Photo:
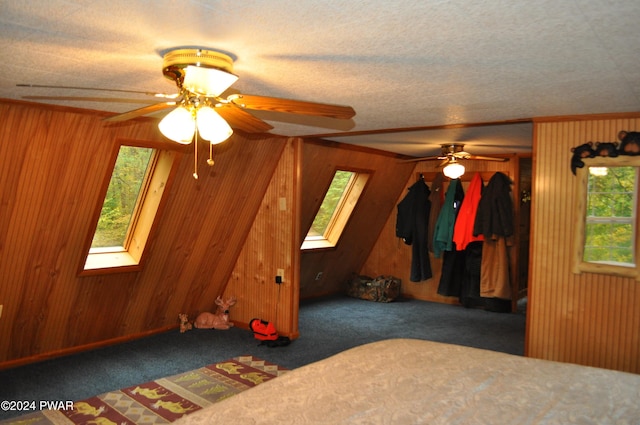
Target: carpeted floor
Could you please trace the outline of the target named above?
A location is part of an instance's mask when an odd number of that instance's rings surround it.
[[[63,400],[83,400],[96,395],[177,374],[241,355],[248,354],[291,369],[322,359],[349,348],[369,342],[398,337],[423,339],[469,346],[520,355],[524,352],[525,317],[524,306],[516,313],[496,313],[450,305],[413,300],[400,300],[390,303],[377,303],[339,296],[311,300],[301,303],[299,320],[300,338],[285,347],[272,348],[260,346],[249,331],[235,328],[226,331],[206,330],[193,330],[183,334],[177,330],[114,346],[49,360],[18,368],[0,371],[0,400]],[[21,415],[25,412],[0,411],[0,420]]]

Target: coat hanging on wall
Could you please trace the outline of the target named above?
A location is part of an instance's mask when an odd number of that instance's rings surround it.
[[[514,233],[514,210],[513,201],[511,195],[511,188],[512,182],[508,176],[501,172],[496,172],[489,181],[483,192],[479,202],[474,225],[473,235],[484,235],[485,241],[487,238],[504,237],[511,237]]]
[[[482,194],[483,186],[483,182],[479,173],[475,173],[465,194],[464,201],[461,206],[456,219],[453,235],[453,241],[455,242],[456,250],[465,250],[470,242],[481,241],[485,238],[482,234],[474,235],[474,228],[476,215],[478,207]]]
[[[464,190],[458,178],[450,181],[449,186],[446,193],[444,202],[437,221],[433,237],[433,251],[436,258],[441,258],[443,251],[453,251],[453,235],[454,227],[458,211],[464,197]]]
[[[464,191],[461,183],[459,179],[455,179],[450,181],[449,185],[447,189],[444,202],[437,221],[433,240],[434,254],[437,258],[443,257],[441,275],[438,290],[438,294],[446,296],[460,296],[461,290],[461,284],[464,273],[465,255],[464,251],[456,251],[453,236],[454,227],[457,215],[464,198]]]
[[[474,228],[474,235],[484,235],[481,271],[480,292],[482,297],[511,300],[512,296],[510,277],[510,264],[508,247],[512,245],[512,238],[514,234],[514,207],[511,192],[512,181],[504,173],[498,172],[492,176],[483,192],[482,197],[479,203]]]
[[[428,249],[428,226],[431,204],[429,198],[431,191],[422,177],[417,182],[410,186],[406,195],[397,206],[396,236],[402,238],[406,245],[412,245],[412,256],[410,280],[413,282],[418,282],[426,280],[432,277],[432,272]]]
[[[444,255],[442,275],[438,289],[438,294],[445,296],[457,296],[461,304],[466,307],[484,307],[484,303],[480,295],[480,281],[482,250],[484,235],[473,236],[473,231],[478,204],[482,196],[483,182],[480,173],[475,173],[465,194],[463,202],[459,209],[454,227],[453,240],[455,248],[455,252],[445,252]]]
[[[431,183],[431,193],[429,199],[431,202],[431,209],[428,226],[428,235],[434,235],[436,225],[444,200],[444,189],[443,185],[444,177],[442,173],[437,173]],[[429,252],[433,252],[433,238],[429,236],[428,243]]]

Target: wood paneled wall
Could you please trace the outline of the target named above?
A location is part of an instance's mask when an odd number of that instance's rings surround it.
[[[372,174],[335,249],[301,252],[300,296],[304,298],[333,293],[344,293],[345,283],[352,273],[358,273],[368,256],[390,215],[395,208],[395,202],[414,168],[413,164],[399,162],[394,155],[370,150],[329,143],[316,143],[305,141],[303,149],[302,164],[302,194],[300,246],[322,202],[336,169],[357,169],[361,171],[368,171]],[[322,278],[316,281],[316,275],[322,271]]]
[[[572,274],[571,263],[576,219],[575,215],[577,180],[570,170],[571,148],[589,141],[616,141],[619,130],[640,131],[640,113],[627,115],[538,120],[534,127],[534,173],[532,200],[532,242],[526,350],[528,356],[640,373],[640,285],[635,279],[588,273]]]
[[[403,185],[403,189],[394,204],[394,209],[387,219],[379,238],[361,270],[361,274],[373,277],[380,275],[393,275],[402,279],[402,292],[404,296],[417,299],[452,304],[459,304],[457,297],[446,297],[439,295],[437,291],[442,269],[442,259],[435,258],[430,252],[431,265],[433,273],[433,278],[420,282],[410,282],[412,247],[395,236],[395,228],[397,213],[395,207],[407,193],[408,188],[414,184],[420,173],[425,174],[425,180],[431,189],[432,185],[430,177],[441,171],[437,166],[439,161],[426,161],[415,164],[415,168]],[[506,162],[468,161],[464,163],[466,171],[462,179],[465,191],[472,176],[477,172],[482,173],[485,185],[488,181],[487,177],[500,170],[514,180],[517,172],[517,161],[514,155],[513,159]],[[517,186],[515,190],[517,194]]]
[[[298,337],[299,279],[300,250],[297,242],[299,238],[299,192],[298,176],[300,163],[299,156],[302,139],[289,139],[276,168],[234,269],[225,292],[226,296],[237,296],[238,304],[234,307],[234,317],[239,318],[246,324],[255,317],[273,322],[279,334],[294,338]],[[282,283],[276,285],[275,278],[280,268]]]
[[[275,269],[284,268],[286,284],[294,280],[297,259],[291,247],[284,242],[298,226],[292,218],[297,200],[292,176],[297,172],[298,161],[287,138],[269,135],[253,136],[234,134],[230,140],[216,147],[215,167],[206,166],[208,147],[201,145],[199,180],[193,180],[193,152],[184,153],[155,233],[142,272],[77,277],[84,242],[99,198],[100,188],[108,171],[106,161],[117,139],[132,139],[171,144],[156,129],[157,120],[139,119],[116,125],[108,125],[101,121],[105,114],[11,101],[0,101],[0,303],[4,306],[0,323],[0,365],[13,365],[57,353],[69,352],[81,346],[98,345],[170,328],[177,324],[177,313],[184,312],[192,316],[215,308],[214,299],[226,289],[241,300],[231,311],[231,318],[243,324],[285,301],[290,311],[296,295],[291,295],[292,285],[273,286],[276,290],[260,292],[254,287],[273,282]],[[289,312],[284,316],[287,331],[297,332],[297,323]],[[276,236],[272,242],[260,241],[256,249],[251,235]],[[281,197],[288,208],[284,213],[276,208]],[[277,218],[261,218],[276,210]],[[233,282],[243,282],[240,294]],[[264,249],[271,251],[266,255],[254,255]],[[248,235],[251,242],[245,247]]]

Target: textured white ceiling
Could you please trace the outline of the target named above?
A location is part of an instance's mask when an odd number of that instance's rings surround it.
[[[284,0],[181,0],[0,0],[0,50],[4,59],[0,83],[0,97],[19,99],[25,95],[87,96],[86,92],[15,87],[19,83],[62,85],[170,92],[176,89],[161,74],[162,54],[175,47],[190,46],[225,51],[235,59],[234,72],[241,77],[233,87],[243,93],[351,105],[356,111],[354,126],[343,135],[328,139],[417,156],[437,154],[441,143],[466,142],[468,151],[480,154],[522,151],[531,148],[531,127],[530,123],[446,129],[442,126],[525,120],[541,116],[640,111],[640,2],[636,0],[432,0],[428,1]],[[270,121],[276,134],[291,135],[333,134],[337,129]],[[120,112],[141,106],[121,103],[82,103],[56,102],[65,105]]]

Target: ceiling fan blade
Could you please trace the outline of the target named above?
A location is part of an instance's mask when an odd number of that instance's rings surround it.
[[[166,109],[175,106],[177,102],[170,101],[172,102],[163,102],[150,105],[140,108],[106,118],[102,121],[117,122],[124,121],[141,116]]]
[[[240,130],[251,133],[258,133],[267,132],[273,128],[271,125],[252,115],[234,104],[221,104],[215,108],[215,111],[226,120],[231,127]]]
[[[493,157],[483,156],[473,155],[469,155],[465,157],[463,157],[464,159],[477,160],[492,161],[501,162],[505,162],[509,160],[508,156],[504,158]]]
[[[442,161],[442,162],[437,165],[437,168],[441,168],[450,163],[450,160],[447,158]]]
[[[456,152],[450,153],[451,156],[462,159],[467,159],[471,157],[471,154],[467,152],[463,151],[460,151]]]
[[[139,99],[117,98],[91,97],[60,96],[22,96],[23,99],[32,100],[42,100],[65,101],[77,101],[100,102],[123,103],[131,103],[148,104],[150,100],[146,99]]]
[[[419,162],[433,160],[444,160],[448,159],[446,157],[438,156],[435,156],[431,157],[425,157],[415,158],[403,160],[399,161],[401,162]]]
[[[352,107],[348,106],[319,103],[286,99],[255,95],[249,95],[239,94],[230,96],[228,100],[241,107],[249,109],[261,110],[318,116],[341,119],[349,119],[356,115]]]
[[[51,85],[29,84],[16,84],[17,87],[44,88],[61,89],[76,90],[80,90],[103,91],[110,92],[131,93],[142,94],[150,96],[166,98],[174,98],[178,96],[178,94],[167,94],[150,92],[146,91],[142,91],[119,89],[94,88],[90,87],[64,86]]]
[[[356,123],[353,119],[346,120],[326,117],[287,113],[262,110],[251,110],[251,114],[260,119],[267,121],[273,121],[297,125],[331,129],[339,131],[348,131],[355,127]]]

